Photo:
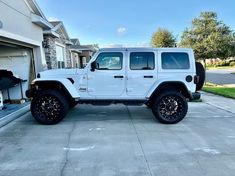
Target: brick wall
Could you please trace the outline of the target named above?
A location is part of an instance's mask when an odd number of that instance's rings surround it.
[[[59,35],[59,38],[54,38],[50,36],[44,36],[44,42],[48,43],[47,44],[47,48],[45,48],[45,55],[47,64],[47,68],[50,69],[54,69],[58,68],[57,62],[56,51],[56,43],[57,43],[64,46],[65,48],[65,57],[66,67],[71,68],[72,66],[71,57],[70,46],[66,44],[66,37],[63,33],[61,29],[59,29],[56,31]]]
[[[44,36],[44,42],[48,43],[47,44],[47,47],[45,49],[45,56],[48,70],[49,69],[56,69],[57,67],[56,49],[55,40],[53,37],[49,36]]]

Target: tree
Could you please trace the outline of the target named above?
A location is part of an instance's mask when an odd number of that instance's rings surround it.
[[[99,49],[99,45],[97,44],[96,44],[91,45],[95,48],[94,49],[98,50]]]
[[[166,29],[162,28],[159,28],[153,35],[151,41],[152,46],[155,47],[174,47],[176,42],[176,40],[172,33]]]
[[[234,46],[235,36],[232,30],[226,25],[222,22],[217,20],[217,14],[214,12],[202,12],[199,17],[192,20],[192,24],[191,28],[187,28],[183,33],[180,44],[181,47],[191,47],[195,52],[196,58],[200,60],[203,60],[211,58],[218,58],[225,59],[231,56],[235,56],[235,48]]]

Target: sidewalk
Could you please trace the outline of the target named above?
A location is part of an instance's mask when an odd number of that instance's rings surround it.
[[[228,98],[221,96],[209,93],[203,92],[201,92],[201,97],[203,101],[203,102],[218,108],[221,109],[228,111],[235,114],[235,100],[230,98]]]
[[[228,68],[224,69],[214,69],[206,70],[206,72],[211,73],[227,74],[229,74],[233,72],[235,72],[235,68]]]

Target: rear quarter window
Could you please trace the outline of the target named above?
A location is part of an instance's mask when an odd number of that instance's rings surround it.
[[[188,53],[178,52],[164,52],[161,54],[161,58],[162,68],[165,69],[188,69],[190,68],[189,57]]]

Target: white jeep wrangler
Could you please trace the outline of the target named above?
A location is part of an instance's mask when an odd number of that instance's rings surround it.
[[[73,107],[78,103],[82,104],[84,103],[98,105],[108,105],[112,103],[122,103],[128,105],[146,105],[151,108],[154,115],[160,122],[170,124],[176,123],[180,121],[186,116],[188,108],[187,101],[200,98],[200,93],[196,92],[202,88],[205,78],[205,71],[202,65],[196,62],[194,56],[192,49],[174,48],[112,48],[108,49],[99,49],[84,69],[60,69],[43,71],[38,74],[36,79],[31,83],[31,89],[26,91],[27,98],[32,98],[31,107],[31,111],[34,118],[39,122],[43,124],[55,124],[61,121],[66,115],[69,109]]]

